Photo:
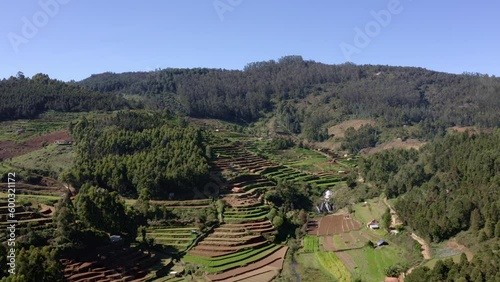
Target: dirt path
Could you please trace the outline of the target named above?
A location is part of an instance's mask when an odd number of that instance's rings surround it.
[[[421,246],[422,251],[421,252],[425,260],[427,260],[431,258],[429,245],[425,242],[425,240],[414,233],[411,234],[412,239],[416,240]],[[419,267],[417,266],[413,266],[404,273],[404,275],[401,275],[400,278],[401,281],[404,281],[404,277],[409,274],[413,271],[415,267]]]
[[[389,227],[393,228],[399,225],[402,225],[402,223],[400,219],[398,217],[395,210],[392,207],[388,202],[386,197],[385,196],[383,200],[385,204],[390,210],[391,218],[391,226]]]
[[[431,258],[430,250],[430,246],[425,242],[425,240],[414,233],[413,234],[412,232],[411,237],[415,240],[421,245],[422,252],[421,252],[425,260],[427,260]]]
[[[449,241],[447,245],[451,248],[459,251],[465,254],[469,262],[470,261],[471,261],[473,257],[473,253],[465,246],[457,242],[455,238]]]

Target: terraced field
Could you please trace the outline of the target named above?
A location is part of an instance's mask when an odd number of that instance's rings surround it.
[[[262,171],[262,175],[269,179],[276,181],[282,181],[303,182],[314,185],[318,188],[326,189],[330,188],[343,181],[340,176],[336,176],[330,173],[324,173],[320,175],[315,175],[299,171],[293,168],[285,166],[280,166],[276,167],[272,167]]]
[[[332,274],[333,276],[337,278],[339,282],[351,282],[352,278],[350,273],[346,267],[342,262],[336,255],[335,253],[331,252],[316,252],[315,254],[322,267]]]
[[[275,184],[262,176],[257,174],[246,174],[239,176],[229,182],[227,186],[220,191],[225,194],[236,193],[249,192],[250,195],[252,191],[258,192],[262,192],[270,187],[275,186]]]
[[[49,206],[39,203],[33,206],[23,206],[17,205],[14,207],[15,211],[15,217],[13,218],[10,217],[8,202],[4,198],[0,203],[0,229],[1,227],[0,236],[2,236],[1,242],[7,239],[6,231],[6,227],[11,223],[6,220],[13,219],[17,220],[16,225],[16,233],[21,235],[25,233],[29,223],[31,230],[33,230],[53,228],[53,222],[52,218],[54,211],[54,207]]]
[[[250,206],[243,206],[232,208],[230,208],[224,212],[224,221],[227,223],[248,223],[248,222],[252,223],[256,221],[261,221],[266,219],[266,216],[269,212],[270,208],[267,206],[259,204],[257,204]]]
[[[265,205],[252,193],[227,195],[224,199],[227,205],[223,215],[224,222],[186,254],[182,260],[201,266],[202,270],[210,274],[206,278],[212,281],[236,281],[233,277],[243,275],[240,279],[265,279],[260,281],[269,281],[279,273],[286,250],[281,246],[270,243],[262,234],[273,234],[274,228],[267,218],[269,207]]]
[[[228,204],[223,216],[224,222],[196,246],[190,250],[189,254],[207,257],[214,257],[223,256],[238,252],[240,250],[248,248],[259,248],[268,244],[268,241],[261,235],[267,233],[271,233],[275,230],[267,218],[270,207],[266,206],[252,195],[246,195],[242,197],[238,196],[227,196],[225,199]]]
[[[274,166],[273,163],[257,155],[246,150],[240,146],[220,146],[212,148],[213,156],[214,154],[215,158],[211,163],[211,166],[217,171],[224,171],[222,170],[245,172],[258,173],[268,167]]]
[[[153,239],[155,244],[159,244],[164,246],[173,248],[179,251],[185,250],[197,237],[199,233],[198,228],[194,227],[165,228],[151,228],[147,229],[146,235],[146,239]],[[139,234],[136,240],[141,241],[143,235]]]
[[[315,236],[305,236],[304,239],[304,252],[314,252],[319,251],[319,238]]]
[[[64,275],[68,282],[98,281],[104,282],[119,281],[146,281],[148,274],[145,270],[158,263],[159,259],[154,254],[145,252],[132,248],[119,249],[108,252],[101,256],[101,259],[97,260],[83,261],[61,260],[65,267],[64,271]]]
[[[283,266],[284,258],[288,248],[285,246],[279,246],[260,260],[250,264],[218,274],[210,274],[205,277],[210,281],[227,282],[235,281],[258,282],[263,282],[270,281],[278,275]]]

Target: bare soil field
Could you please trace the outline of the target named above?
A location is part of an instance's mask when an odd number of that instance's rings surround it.
[[[452,239],[447,243],[447,247],[451,249],[456,250],[458,251],[466,254],[468,260],[471,261],[473,257],[473,253],[465,246],[457,242],[455,238],[453,239]]]
[[[333,241],[333,236],[327,236],[323,237],[320,238],[322,238],[322,242],[323,250],[326,251],[336,251],[337,249],[335,246],[334,239]]]
[[[101,254],[101,258],[96,257],[92,260],[75,261],[73,260],[63,259],[62,262],[65,266],[64,275],[67,281],[140,281],[144,281],[148,278],[145,270],[158,262],[158,258],[154,254],[146,253],[135,249],[127,248],[103,254]]]
[[[309,221],[307,224],[307,233],[310,235],[316,235],[318,234],[319,222],[320,219],[316,219]]]
[[[328,128],[328,134],[329,136],[333,136],[335,138],[344,138],[344,134],[347,129],[351,127],[352,127],[356,130],[357,130],[362,126],[367,124],[371,125],[375,125],[377,123],[373,120],[367,119],[352,119],[354,120],[349,120]]]
[[[322,218],[319,222],[319,226],[316,235],[321,236],[337,234],[348,232],[352,230],[356,230],[361,228],[361,224],[357,221],[350,215],[329,215]]]
[[[418,149],[427,143],[416,139],[408,139],[404,141],[402,139],[398,138],[391,141],[385,142],[373,148],[366,148],[360,151],[361,155],[372,155],[381,151],[396,148],[409,149],[413,148],[414,149]]]
[[[458,126],[454,126],[447,129],[450,130],[458,132],[464,132],[468,131],[470,136],[471,135],[482,133],[492,133],[492,129],[483,128],[479,128],[474,126],[468,126],[462,127]]]
[[[17,143],[13,141],[0,141],[0,160],[8,159],[28,153],[42,148],[44,144],[50,144],[55,143],[56,140],[69,140],[70,138],[67,130],[60,130],[62,131],[57,131],[47,134],[38,136],[21,143]]]

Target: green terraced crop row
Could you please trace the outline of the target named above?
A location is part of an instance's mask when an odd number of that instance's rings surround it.
[[[148,232],[167,233],[191,233],[191,230],[195,230],[198,231],[198,228],[194,227],[175,228],[165,228],[160,227],[156,228],[148,228]]]
[[[335,177],[330,177],[326,178],[322,178],[310,181],[308,181],[308,183],[315,184],[335,183],[341,181],[341,178]]]
[[[254,214],[259,213],[263,211],[269,211],[270,208],[267,206],[261,206],[256,208],[250,209],[240,210],[234,209],[230,209],[225,211],[225,214]]]
[[[314,252],[319,251],[319,238],[315,236],[305,236],[304,239],[304,252]]]
[[[247,214],[241,213],[235,213],[225,214],[225,217],[234,218],[239,218],[244,219],[257,217],[264,216],[268,214],[268,211],[264,211],[266,210],[255,213],[251,213]]]
[[[232,263],[217,267],[212,267],[206,268],[206,272],[213,273],[225,271],[230,269],[238,267],[242,267],[254,262],[262,259],[268,256],[278,250],[281,246],[278,245],[270,249],[259,253],[253,256],[246,259],[232,262]]]
[[[244,218],[224,218],[224,221],[228,223],[238,223],[248,221],[252,221],[263,220],[267,218],[267,213],[265,214],[260,216]]]
[[[304,176],[303,176],[295,178],[296,181],[301,181],[305,182],[318,179],[318,177],[313,175],[306,175]]]
[[[340,260],[333,252],[316,252],[315,254],[322,267],[330,273],[336,278],[337,278],[339,282],[348,282],[352,281],[351,275],[346,267]]]
[[[148,236],[156,238],[159,238],[173,240],[191,240],[197,236],[194,235],[185,235],[181,237],[177,236],[172,236],[171,234],[157,233],[147,233],[147,237]]]
[[[270,173],[264,174],[266,177],[270,178],[274,178],[279,175],[283,175],[285,174],[295,172],[291,169],[286,169],[288,170],[281,170]]]
[[[254,183],[244,186],[244,191],[247,191],[254,188],[258,188],[270,186],[274,186],[275,185],[271,182],[261,182],[259,183]]]
[[[263,175],[267,175],[267,174],[275,172],[283,168],[282,166],[277,166],[273,167],[269,167],[265,169],[260,173]]]
[[[188,254],[184,256],[183,260],[191,263],[198,264],[205,267],[205,270],[212,273],[222,271],[236,267],[242,266],[261,259],[267,256],[277,250],[281,246],[277,245],[270,244],[260,248],[241,251],[236,253],[225,256],[214,258],[208,258],[200,256],[192,255]]]

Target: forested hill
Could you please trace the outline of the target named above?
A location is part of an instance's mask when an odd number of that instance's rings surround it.
[[[71,85],[64,82],[52,79],[47,74],[37,74],[30,78],[25,77],[21,72],[16,77],[12,77],[0,81],[0,97],[2,101],[0,104],[0,120],[9,120],[27,118],[34,118],[43,112],[51,110],[63,112],[76,112],[98,110],[112,110],[128,108],[129,106],[127,101],[119,96],[93,92],[76,85]]]
[[[430,71],[423,68],[344,64],[340,65],[328,65],[312,61],[305,61],[299,56],[287,56],[278,60],[250,63],[242,70],[229,70],[200,68],[190,69],[166,69],[149,72],[107,73],[93,75],[77,84],[94,91],[146,95],[152,97],[157,97],[167,93],[178,103],[165,103],[166,108],[171,104],[182,105],[183,111],[194,117],[211,117],[240,122],[249,122],[254,121],[270,112],[274,112],[291,132],[298,133],[302,125],[311,128],[318,129],[328,122],[343,120],[349,118],[375,118],[390,127],[427,122],[444,126],[462,126],[475,125],[489,127],[500,125],[500,79],[478,74],[457,75]]]

